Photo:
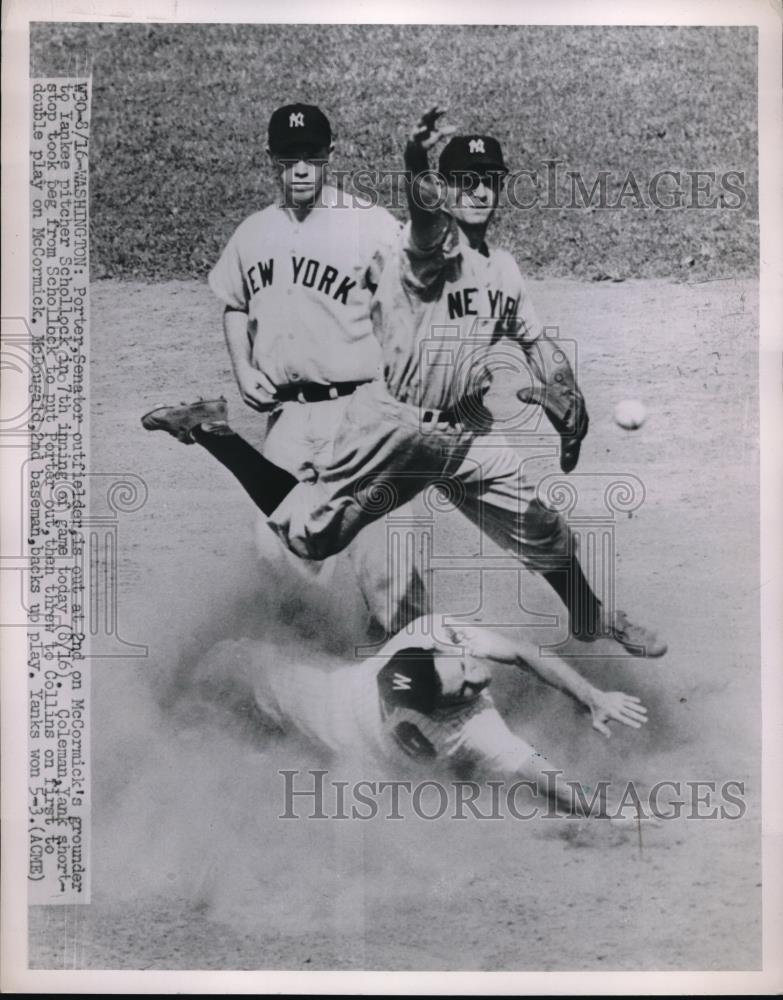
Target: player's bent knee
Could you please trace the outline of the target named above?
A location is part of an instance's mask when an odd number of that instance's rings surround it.
[[[522,517],[519,540],[521,557],[526,566],[539,572],[560,568],[563,560],[571,557],[575,551],[575,541],[572,531],[563,516],[535,500]]]

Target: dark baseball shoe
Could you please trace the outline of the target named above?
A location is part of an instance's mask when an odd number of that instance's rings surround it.
[[[668,645],[651,630],[630,620],[625,612],[617,610],[608,624],[608,631],[612,638],[635,656],[651,658],[657,658],[663,656],[667,651]]]
[[[599,626],[593,631],[582,633],[574,632],[574,637],[581,641],[592,642],[599,638],[612,638],[621,645],[633,656],[647,658],[657,658],[663,656],[667,651],[668,645],[652,631],[639,624],[632,622],[624,611],[619,610],[614,612],[610,620],[602,620]]]
[[[157,408],[143,415],[141,419],[142,426],[149,431],[160,430],[165,431],[187,445],[194,443],[191,431],[202,423],[214,424],[221,426],[226,424],[227,416],[227,402],[223,397],[213,400],[199,400],[193,403],[176,406],[166,406]]]

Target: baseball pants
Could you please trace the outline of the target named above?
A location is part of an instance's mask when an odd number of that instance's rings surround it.
[[[342,550],[386,514],[430,487],[442,488],[451,496],[459,510],[503,548],[513,553],[527,568],[544,573],[563,569],[573,555],[572,536],[563,518],[536,499],[535,488],[523,476],[521,459],[513,450],[499,445],[474,447],[478,435],[458,424],[423,423],[421,409],[396,401],[381,381],[363,385],[351,396],[334,443],[334,461],[323,470],[317,487],[301,482],[284,499],[267,522],[288,548],[304,559],[319,560]]]
[[[388,635],[394,634],[411,621],[429,612],[429,594],[414,552],[392,563],[386,549],[386,531],[381,522],[370,526],[351,542],[345,555],[369,612]],[[289,402],[282,404],[270,414],[263,450],[264,457],[306,484],[316,480],[321,469],[329,465],[334,456],[334,444],[351,396],[345,396],[330,400],[309,403]],[[266,527],[266,517],[260,516],[256,526],[257,547],[266,564],[286,569],[285,575],[300,579],[306,574],[305,584],[316,584],[324,597],[331,590],[331,599],[339,606],[343,597],[338,578],[338,560],[329,559],[324,562],[304,562],[285,547],[275,543]],[[313,488],[309,487],[305,495],[309,496]]]

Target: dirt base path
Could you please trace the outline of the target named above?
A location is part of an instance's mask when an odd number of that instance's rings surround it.
[[[605,743],[566,700],[520,678],[497,678],[498,701],[564,768],[642,780],[745,780],[749,811],[741,821],[673,820],[643,844],[561,822],[280,822],[280,766],[313,767],[314,759],[296,744],[263,742],[228,696],[202,715],[181,696],[190,665],[219,640],[268,635],[270,596],[253,550],[253,511],[248,501],[205,452],[141,430],[138,417],[153,405],[224,392],[240,429],[258,442],[262,424],[238,401],[220,334],[219,310],[203,285],[99,282],[92,288],[92,470],[143,477],[147,503],[121,520],[119,547],[119,632],[124,641],[148,646],[148,656],[93,662],[93,901],[89,906],[32,909],[31,964],[35,968],[172,969],[751,969],[760,966],[760,848],[758,818],[759,688],[758,643],[757,288],[753,282],[583,284],[550,280],[531,286],[540,312],[579,344],[579,373],[592,421],[578,471],[586,477],[627,472],[644,483],[644,504],[615,522],[619,603],[665,631],[671,650],[663,661],[579,660],[573,644],[571,660],[600,684],[634,690],[649,706],[653,717],[645,733],[619,732]],[[525,575],[521,610],[517,571],[484,573],[484,600],[504,625],[558,610],[538,582]],[[341,618],[313,618],[310,640],[338,649],[361,615],[347,581]],[[438,600],[457,611],[475,606],[477,575],[463,572],[438,579]],[[444,552],[472,553],[479,543],[457,513],[445,513],[437,528]],[[644,399],[650,416],[641,431],[624,433],[610,419],[617,400]],[[564,630],[556,619],[539,631],[542,641],[558,641]],[[558,471],[554,457],[536,462],[536,474]]]

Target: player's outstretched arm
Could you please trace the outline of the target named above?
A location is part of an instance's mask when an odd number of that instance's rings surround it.
[[[404,156],[406,172],[406,189],[411,220],[412,240],[417,247],[427,249],[439,243],[445,234],[449,219],[440,211],[443,201],[442,184],[437,174],[430,170],[428,152],[442,139],[452,134],[455,130],[453,126],[438,125],[438,120],[445,112],[435,106],[422,116],[412,131],[406,144]]]
[[[527,644],[518,654],[518,666],[531,668],[545,682],[562,690],[587,707],[591,713],[593,728],[608,738],[612,735],[607,722],[616,721],[632,728],[640,728],[647,720],[647,711],[638,697],[618,692],[605,692],[593,686],[574,669],[557,657],[541,657],[533,645]]]
[[[248,334],[248,317],[245,312],[228,308],[224,312],[223,323],[225,339],[238,387],[243,400],[250,407],[259,411],[268,410],[276,404],[275,395],[276,387],[266,375],[253,365],[251,358],[251,344]]]
[[[574,669],[557,657],[542,657],[534,645],[517,639],[513,641],[490,629],[472,626],[463,628],[458,627],[452,628],[452,639],[459,644],[463,644],[471,655],[532,670],[546,683],[563,691],[587,707],[591,713],[593,728],[607,737],[612,734],[607,724],[611,721],[616,721],[632,728],[640,728],[647,720],[647,711],[637,697],[619,692],[605,692],[593,686]]]

